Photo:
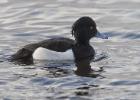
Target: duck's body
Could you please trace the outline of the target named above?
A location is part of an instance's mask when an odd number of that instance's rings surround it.
[[[66,38],[60,37],[62,38],[57,38],[49,39],[42,41],[38,43],[36,43],[30,44],[25,46],[21,49],[14,55],[12,56],[16,59],[24,59],[25,56],[25,60],[26,59],[31,58],[29,57],[27,58],[27,54],[29,56],[29,54],[27,53],[30,53],[30,55],[33,59],[40,60],[75,60],[75,59],[77,60],[85,58],[87,58],[87,56],[94,56],[95,52],[93,48],[88,44],[87,45],[83,45],[75,44],[77,43],[73,40],[68,38]],[[30,52],[28,52],[29,50]],[[77,56],[74,56],[75,55]]]

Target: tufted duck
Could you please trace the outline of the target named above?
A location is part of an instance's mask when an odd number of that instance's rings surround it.
[[[108,37],[99,33],[96,27],[96,24],[92,18],[86,16],[78,19],[73,25],[71,34],[74,36],[75,40],[70,39],[61,37],[62,38],[54,38],[45,40],[37,43],[29,44],[25,46],[21,49],[17,51],[13,56],[12,54],[12,60],[24,63],[29,64],[33,63],[33,59],[46,59],[46,60],[53,56],[54,60],[65,59],[69,59],[74,58],[75,63],[77,67],[77,69],[76,73],[78,74],[90,72],[91,68],[90,63],[92,59],[94,59],[95,52],[91,45],[89,44],[89,40],[93,37],[99,37],[105,39]],[[57,55],[61,55],[62,56],[61,58]],[[71,54],[70,56],[70,52],[74,52]],[[47,52],[49,53],[44,53]],[[53,54],[52,56],[50,55]]]

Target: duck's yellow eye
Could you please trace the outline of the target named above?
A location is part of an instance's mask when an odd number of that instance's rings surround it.
[[[90,30],[94,29],[93,28],[93,26],[90,26]]]

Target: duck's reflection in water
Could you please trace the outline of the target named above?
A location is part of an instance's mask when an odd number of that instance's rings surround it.
[[[95,71],[95,70],[92,69],[90,64],[90,60],[86,59],[87,60],[83,60],[81,61],[75,62],[75,64],[77,68],[75,72],[76,75],[88,77],[97,78],[95,77],[100,77],[105,78],[99,74],[104,71],[103,67],[100,67],[100,69]]]
[[[100,68],[100,69],[95,71],[95,70],[91,68],[90,61],[89,59],[84,59],[86,60],[79,61],[75,61],[75,66],[77,67],[75,71],[74,72],[75,74],[79,76],[90,77],[94,78],[99,77],[105,78],[99,74],[105,70],[101,67]],[[47,63],[47,64],[42,63],[45,64],[43,65],[45,66],[40,69],[49,71],[49,76],[47,77],[49,77],[51,73],[51,77],[59,77],[68,76],[65,74],[69,74],[70,70],[69,72],[67,67],[67,69],[64,69],[63,65],[65,66],[65,64],[62,65],[63,64],[57,64],[55,62],[55,65],[48,62]],[[14,64],[22,65],[26,66],[29,65],[33,65],[34,63],[33,59],[31,58],[29,59],[22,59],[14,62]],[[61,69],[60,65],[63,67]],[[71,66],[68,64],[67,64],[67,65]]]

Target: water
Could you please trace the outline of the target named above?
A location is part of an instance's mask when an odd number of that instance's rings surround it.
[[[140,19],[139,21],[140,15],[140,0],[1,0],[0,3],[0,70],[0,96],[1,100],[139,100],[140,96],[140,69],[139,67],[140,63],[139,58],[140,60]],[[98,28],[101,33],[108,33],[109,37],[109,40],[92,39],[91,43],[95,49],[97,53],[97,55],[101,53],[107,54],[108,57],[97,62],[92,62],[92,67],[98,71],[99,67],[103,67],[104,71],[100,73],[101,77],[94,78],[90,77],[83,77],[75,75],[74,71],[75,69],[74,63],[70,62],[37,62],[33,65],[23,66],[12,63],[6,60],[11,54],[15,53],[18,49],[27,44],[32,43],[49,38],[50,37],[63,36],[71,38],[71,34],[70,33],[73,22],[79,18],[86,15],[92,17],[96,21]]]

